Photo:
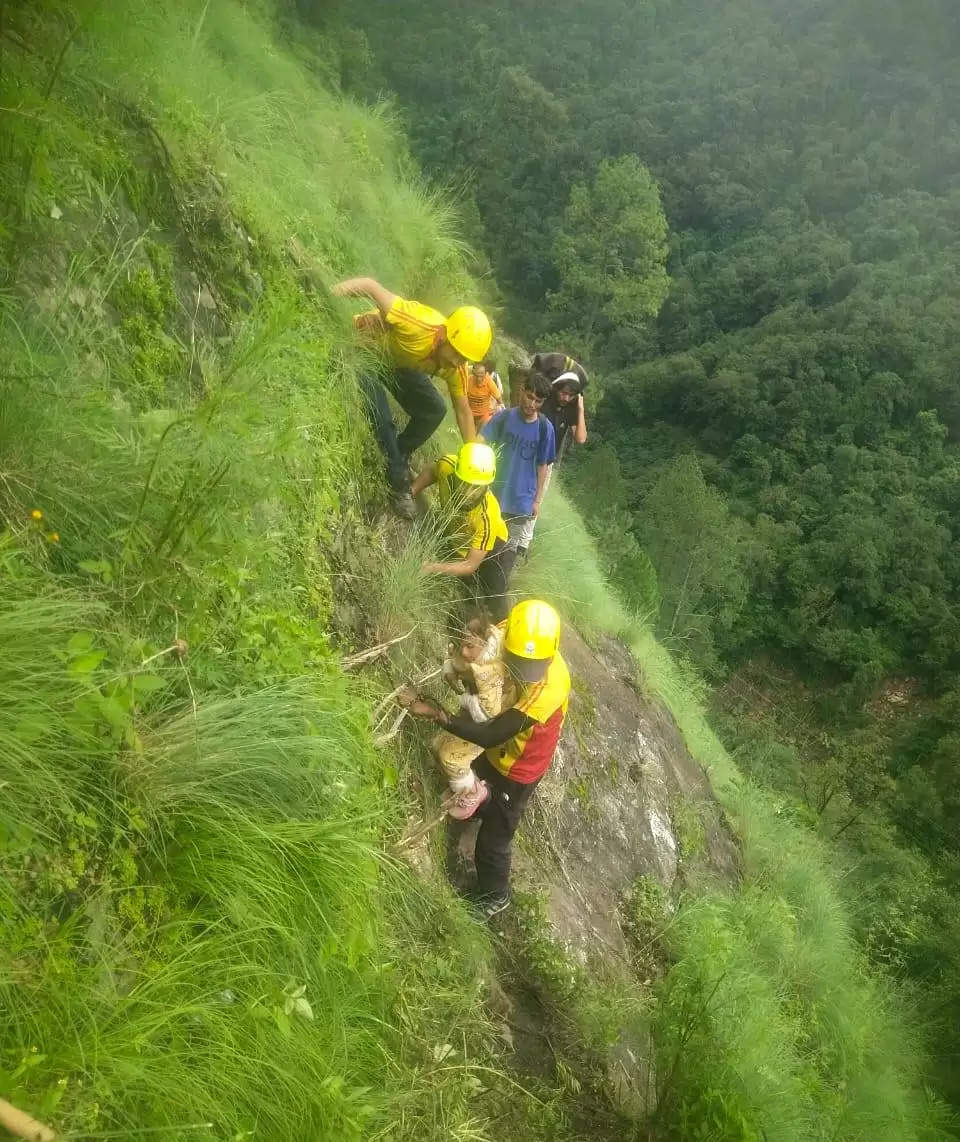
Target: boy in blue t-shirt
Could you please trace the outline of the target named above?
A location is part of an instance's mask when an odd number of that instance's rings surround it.
[[[497,413],[481,429],[481,437],[495,448],[498,456],[496,478],[492,486],[510,534],[509,548],[500,559],[508,575],[516,556],[517,544],[529,520],[537,518],[555,455],[555,434],[553,426],[539,411],[544,402],[551,394],[551,385],[540,373],[531,372],[524,382],[517,406]]]

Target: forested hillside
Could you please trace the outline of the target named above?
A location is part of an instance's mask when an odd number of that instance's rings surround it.
[[[657,2],[449,3],[431,14],[430,51],[425,51],[415,4],[372,2],[351,18],[368,36],[376,62],[357,88],[394,90],[418,153],[433,174],[457,187],[503,293],[503,321],[544,349],[565,348],[593,370],[590,443],[569,462],[565,483],[598,540],[605,567],[630,603],[653,618],[660,638],[713,681],[716,725],[743,765],[834,847],[863,943],[877,965],[915,984],[918,1001],[937,1022],[943,1081],[957,1094],[955,1029],[960,990],[955,926],[960,826],[957,719],[960,686],[960,143],[960,10],[946,0]],[[660,211],[670,232],[661,258]]]
[[[796,117],[796,88],[815,89],[816,51],[782,46],[772,9],[594,4],[444,5],[427,13],[402,0],[363,8],[303,0],[10,0],[0,4],[0,1122],[31,1138],[316,1142],[762,1142],[940,1142],[954,1132],[960,927],[953,884],[956,697],[948,690],[915,721],[885,716],[898,701],[931,703],[920,682],[899,681],[833,740],[798,675],[826,669],[810,643],[792,672],[767,667],[779,601],[755,618],[758,581],[776,583],[782,565],[747,492],[731,497],[723,445],[666,400],[653,425],[654,372],[676,349],[712,383],[710,339],[760,336],[764,324],[672,343],[668,331],[685,273],[700,282],[696,312],[740,301],[715,275],[750,231],[779,268],[771,208],[732,209],[769,191],[733,168],[741,114],[725,94],[752,73],[758,90],[783,82],[774,122]],[[567,486],[591,488],[582,517],[556,483],[547,497],[536,543],[510,589],[556,606],[575,677],[561,746],[518,836],[514,902],[493,925],[471,913],[444,873],[441,786],[425,733],[393,705],[404,679],[428,688],[463,612],[431,566],[450,539],[440,512],[402,523],[392,514],[361,387],[373,360],[333,282],[364,272],[439,308],[474,302],[497,314],[495,356],[507,364],[506,328],[577,351],[591,367],[591,442]],[[940,434],[936,410],[897,423],[877,455],[909,477],[908,455]],[[777,679],[796,731],[789,743],[745,696]],[[823,36],[822,71],[839,84],[838,12],[821,28],[789,15],[792,38]],[[920,51],[944,66],[916,99],[949,96],[947,12]],[[697,668],[726,680],[715,699],[733,761],[703,716],[709,696]],[[415,460],[423,465],[457,438],[447,424]],[[899,49],[920,34],[907,15],[889,38]],[[565,944],[556,914],[584,928],[578,949]],[[897,737],[903,775],[892,776],[884,743]],[[864,42],[861,72],[874,76],[880,47]],[[903,138],[922,149],[923,132],[905,120]],[[857,664],[835,663],[862,690]],[[745,154],[769,137],[755,124]]]
[[[663,467],[679,452],[695,451],[708,484],[726,492],[731,512],[747,526],[730,529],[743,587],[699,607],[688,625],[707,664],[714,644],[728,663],[760,646],[782,646],[815,672],[866,687],[892,671],[932,673],[957,668],[956,443],[960,429],[955,346],[960,321],[958,55],[960,16],[949,3],[781,3],[775,0],[658,3],[446,4],[431,22],[432,51],[422,52],[414,4],[370,4],[363,23],[391,85],[409,107],[409,127],[424,161],[475,200],[486,249],[510,300],[504,319],[544,342],[557,340],[602,372],[606,397],[596,421],[623,474],[621,497],[643,539],[644,502]],[[586,192],[611,277],[623,248],[597,182],[606,167],[642,163],[657,179],[670,229],[670,289],[663,306],[656,273],[647,273],[651,307],[612,290],[599,301],[599,318],[571,283],[571,210]]]

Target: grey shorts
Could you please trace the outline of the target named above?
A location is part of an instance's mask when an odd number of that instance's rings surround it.
[[[508,547],[513,548],[521,547],[528,548],[531,542],[537,522],[537,518],[533,516],[516,516],[507,521],[508,533]]]

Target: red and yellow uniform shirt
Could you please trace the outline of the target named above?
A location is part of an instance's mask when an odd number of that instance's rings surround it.
[[[508,537],[508,530],[503,520],[498,501],[489,489],[478,502],[454,521],[452,537],[458,545],[457,554],[464,559],[470,549],[480,549],[486,552],[492,551],[498,540],[505,543]],[[451,480],[456,468],[457,454],[450,453],[440,458],[434,466],[440,503],[443,507],[449,502],[453,491]]]
[[[504,775],[522,784],[529,784],[541,778],[549,767],[559,741],[567,711],[571,684],[568,668],[559,652],[554,657],[543,680],[535,684],[522,686],[512,706],[534,721],[534,725],[500,745],[487,750],[486,755],[490,763]]]
[[[439,365],[435,358],[436,350],[444,339],[446,320],[440,312],[420,302],[396,297],[388,313],[382,316],[378,311],[365,312],[354,318],[355,327],[363,333],[379,333],[383,335],[386,353],[390,363],[399,368],[408,368],[439,376],[445,381],[451,398],[464,397],[468,367],[465,363],[455,369]]]

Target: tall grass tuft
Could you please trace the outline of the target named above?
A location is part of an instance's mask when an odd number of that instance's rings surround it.
[[[600,569],[594,540],[588,535],[580,517],[560,487],[554,484],[548,492],[527,561],[519,567],[510,586],[515,597],[540,596],[555,605],[581,633],[590,638],[605,633],[629,641],[644,629],[642,617],[632,615],[611,590]]]
[[[65,592],[23,573],[14,551],[0,549],[0,840],[49,833],[50,818],[76,811],[90,792],[89,761],[98,755],[98,741],[76,712],[76,706],[90,691],[81,645],[71,648],[71,639],[102,616],[102,607],[78,595]]]
[[[944,1137],[949,1117],[924,1091],[923,1049],[918,1036],[908,1031],[900,996],[870,974],[851,937],[849,921],[817,838],[780,817],[760,791],[745,785],[734,807],[744,840],[744,883],[737,894],[713,894],[682,905],[667,940],[675,961],[664,982],[656,1031],[661,1081],[658,1117],[667,1137],[689,1137],[698,1122],[713,1118],[722,1136],[779,1139],[818,1139],[826,1136],[929,1140]]]
[[[293,681],[245,696],[208,701],[187,709],[141,733],[141,748],[123,764],[127,784],[136,801],[158,817],[196,807],[256,811],[266,819],[280,820],[298,815],[309,817],[322,813],[334,792],[348,781],[355,785],[363,775],[366,743],[362,732],[366,722],[365,710],[349,700],[337,678],[322,684],[318,678]]]

